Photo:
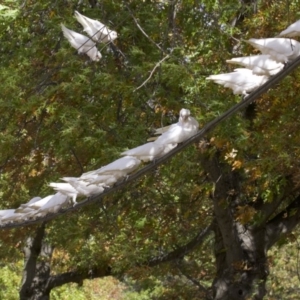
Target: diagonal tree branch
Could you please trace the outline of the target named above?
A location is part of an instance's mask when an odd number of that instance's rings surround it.
[[[133,13],[129,7],[126,1],[122,1],[124,2],[124,4],[129,12],[129,13],[133,19],[135,23],[138,28],[147,39],[158,48],[161,52],[165,52],[158,44],[153,41],[143,29],[138,22]]]
[[[62,214],[77,210],[88,204],[91,204],[100,201],[104,196],[117,190],[125,186],[129,183],[139,178],[164,163],[190,145],[206,135],[214,129],[218,125],[251,103],[278,83],[297,68],[300,64],[300,56],[289,64],[281,71],[264,84],[254,91],[240,102],[232,107],[224,113],[207,124],[195,135],[162,157],[133,174],[128,176],[125,180],[117,182],[113,187],[106,189],[103,193],[88,198],[80,202],[75,206],[61,209],[56,213],[52,213],[38,219],[22,221],[18,223],[13,223],[1,224],[0,228],[14,228],[49,220],[53,219]]]
[[[157,63],[151,72],[149,76],[140,86],[135,89],[134,88],[134,92],[136,91],[145,85],[151,78],[156,69],[161,65],[163,61],[164,61],[170,57],[170,54],[167,55]]]
[[[300,194],[294,200],[285,210],[281,212],[268,222],[266,226],[266,241],[267,249],[271,248],[279,239],[282,235],[290,233],[299,223],[300,217]]]
[[[96,267],[89,269],[83,270],[79,270],[68,272],[63,273],[58,275],[51,276],[49,280],[48,281],[46,289],[49,291],[54,288],[60,286],[61,286],[67,283],[76,283],[80,285],[82,284],[83,280],[88,279],[100,278],[112,275],[111,270],[109,266],[105,266],[101,267]]]
[[[167,262],[182,258],[190,252],[196,247],[200,245],[204,240],[211,232],[213,228],[213,221],[212,223],[203,230],[202,230],[189,242],[186,245],[179,247],[173,251],[161,256],[155,257],[144,263],[141,265],[146,265],[151,267]]]

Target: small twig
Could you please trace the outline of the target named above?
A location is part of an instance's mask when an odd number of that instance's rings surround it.
[[[75,152],[74,149],[71,148],[71,151],[75,158],[80,168],[82,174],[84,171],[84,169]]]
[[[150,38],[140,25],[129,7],[125,1],[124,3],[129,12],[135,23],[138,28],[149,41],[157,47],[160,51],[165,52],[161,47]]]
[[[157,63],[151,72],[149,77],[138,87],[134,90],[134,92],[141,88],[143,86],[150,80],[154,72],[161,64],[161,63],[170,57],[170,54],[167,55],[161,60]]]
[[[180,265],[182,264],[182,262],[176,261],[176,264],[177,268],[181,274],[189,280],[195,285],[199,288],[199,290],[203,292],[205,295],[207,300],[208,299],[212,299],[209,296],[209,292],[207,288],[205,287],[197,280],[190,275],[184,272],[182,268],[184,266]]]

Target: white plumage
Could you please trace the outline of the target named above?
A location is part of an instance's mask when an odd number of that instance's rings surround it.
[[[82,195],[88,197],[92,195],[99,194],[103,192],[104,190],[103,186],[93,184],[89,184],[88,182],[81,180],[77,178],[71,177],[63,177],[62,180],[66,181],[76,189],[78,193],[78,195]]]
[[[163,145],[152,142],[151,142],[123,152],[122,151],[121,155],[126,155],[133,156],[137,158],[142,161],[147,162],[159,157],[164,150],[165,146]]]
[[[279,62],[285,63],[294,59],[300,54],[300,43],[295,40],[286,38],[275,38],[255,39],[252,38],[245,42],[250,44],[257,49],[263,54],[271,55],[271,58]]]
[[[78,193],[78,192],[71,184],[67,183],[53,183],[53,182],[48,185],[51,187],[58,192],[59,192],[71,198],[72,198],[73,205],[74,204],[76,204],[76,200]]]
[[[110,174],[108,175],[101,175],[93,174],[94,171],[93,171],[82,174],[78,179],[79,180],[81,180],[87,182],[88,186],[90,184],[94,184],[99,185],[105,187],[109,187],[113,185],[117,180],[114,176]]]
[[[114,31],[110,30],[107,26],[100,22],[101,21],[91,19],[83,15],[82,15],[77,11],[75,11],[75,17],[79,23],[83,26],[84,30],[94,41],[99,42],[106,43],[111,42],[117,38],[117,33]]]
[[[300,36],[300,20],[297,21],[289,26],[278,35],[280,37],[295,37]]]
[[[234,70],[235,72],[220,74],[214,75],[210,75],[206,80],[212,80],[216,83],[222,85],[227,88],[231,88],[234,94],[246,94],[256,89],[267,81],[269,77],[264,75],[262,76],[253,74],[251,69],[239,68]]]
[[[100,52],[98,50],[95,45],[96,45],[91,39],[83,35],[71,30],[67,28],[62,24],[61,23],[61,27],[64,35],[67,38],[71,45],[73,47],[77,50],[79,54],[83,53],[87,55],[94,61],[98,61],[100,60],[102,56]]]
[[[92,171],[82,174],[82,176],[91,175],[113,175],[117,180],[123,177],[137,169],[141,162],[140,160],[134,157],[130,156],[125,156],[111,163],[96,170]]]
[[[42,215],[46,214],[50,212],[57,212],[64,204],[68,202],[68,196],[59,192],[54,195],[50,195],[52,196],[41,206],[37,212],[37,214]]]
[[[278,62],[274,60],[268,55],[255,55],[253,56],[238,57],[227,60],[226,61],[227,63],[232,64],[237,64],[252,70],[253,74],[257,75],[261,75],[272,76],[276,74],[281,71],[284,67],[284,63]]]
[[[3,221],[8,221],[10,217],[16,217],[15,210],[16,209],[8,209],[6,210],[0,210],[0,224]]]
[[[165,145],[165,146],[169,144],[176,144],[181,143],[188,139],[194,135],[198,132],[199,124],[194,118],[190,116],[190,111],[187,109],[182,108],[180,112],[180,115],[178,123],[174,124],[173,124],[169,127],[167,131],[163,132],[162,135],[157,138],[154,142],[156,144]]]

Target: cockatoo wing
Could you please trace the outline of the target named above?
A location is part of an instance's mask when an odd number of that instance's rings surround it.
[[[114,40],[118,37],[116,32],[111,30],[105,25],[99,21],[98,20],[94,20],[85,16],[80,14],[79,12],[75,11],[75,17],[80,24],[84,27],[84,30],[94,41],[106,43]]]
[[[15,209],[9,209],[5,210],[0,210],[0,223],[2,219],[6,217],[9,217],[15,214]]]
[[[51,197],[50,198],[44,205],[42,205],[38,211],[38,213],[44,212],[48,213],[49,212],[55,212],[63,205],[68,201],[68,196],[59,192],[57,193]]]
[[[103,186],[97,185],[92,185],[87,182],[83,180],[78,179],[78,178],[64,177],[63,180],[68,181],[68,182],[78,193],[78,195],[81,195],[89,197],[90,196],[96,194],[102,193],[104,190]]]
[[[100,52],[98,50],[95,45],[96,45],[91,39],[83,35],[71,30],[67,28],[62,24],[61,23],[61,27],[64,35],[68,40],[73,48],[74,48],[79,52],[77,53],[82,53],[86,54],[94,61],[98,61],[100,60],[102,56]]]
[[[74,204],[76,203],[76,200],[78,192],[77,191],[71,184],[67,183],[50,183],[49,186],[54,188],[56,191],[61,193],[69,197],[71,197]]]
[[[299,55],[300,51],[300,43],[292,39],[284,38],[273,38],[257,39],[253,39],[253,38],[246,41],[254,47],[262,52],[262,54],[267,54],[271,56],[276,61],[285,63],[294,59]]]
[[[140,160],[134,157],[130,156],[125,156],[107,165],[100,168],[100,169],[96,170],[96,174],[101,175],[113,175],[118,179],[125,176],[130,173],[137,169],[141,162]]]
[[[257,75],[253,74],[251,70],[242,68],[235,69],[235,72],[215,75],[211,75],[206,79],[212,80],[216,83],[223,85],[225,87],[231,88],[234,92],[234,94],[243,94],[246,92],[250,92],[257,88],[268,80],[269,77],[265,75]]]
[[[227,63],[232,64],[238,64],[244,66],[244,67],[252,70],[253,74],[260,75],[265,75],[269,76],[274,75],[283,69],[284,65],[284,64],[274,61],[276,60],[271,59],[269,55],[253,55],[255,56],[238,57],[230,59],[231,60],[226,60]]]
[[[151,161],[160,155],[160,153],[162,153],[164,149],[164,146],[151,142],[123,152],[122,151],[121,155],[126,156],[133,156],[143,161],[148,162],[146,161]]]
[[[289,26],[278,35],[280,37],[295,37],[300,36],[300,20],[297,21]]]

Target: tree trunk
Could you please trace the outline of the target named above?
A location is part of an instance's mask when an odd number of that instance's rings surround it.
[[[53,288],[69,283],[73,282],[81,285],[84,279],[89,279],[105,277],[111,275],[111,270],[109,266],[104,264],[100,267],[96,265],[91,268],[76,270],[56,275],[50,275],[51,267],[50,263],[53,251],[53,247],[45,243],[44,239],[45,235],[45,222],[42,226],[37,228],[35,237],[31,237],[27,239],[24,249],[24,267],[20,293],[19,291],[20,300],[50,300],[50,293]]]
[[[226,163],[220,163],[219,153],[215,153],[212,158],[207,158],[204,153],[201,158],[201,164],[206,171],[210,179],[214,185],[214,193],[211,195],[216,222],[214,222],[215,242],[216,272],[216,276],[213,283],[213,294],[215,300],[244,300],[249,299],[262,300],[266,293],[266,289],[265,285],[269,271],[267,259],[267,251],[285,234],[289,233],[296,227],[299,222],[300,216],[300,197],[295,189],[291,189],[292,180],[287,178],[290,182],[278,197],[271,202],[264,203],[259,197],[257,201],[253,202],[249,199],[245,199],[246,192],[243,191],[239,184],[243,179],[242,175],[235,171]],[[247,215],[239,210],[244,207],[254,209],[254,205],[259,210],[261,219],[260,223],[254,225],[250,222],[251,214],[248,221],[240,219],[240,215]],[[291,202],[288,206],[271,218],[277,210],[279,205],[285,202]],[[293,197],[293,202],[287,201]]]
[[[27,240],[24,249],[24,266],[23,275],[20,292],[19,293],[21,300],[48,300],[51,298],[49,297],[50,291],[46,288],[50,275],[50,260],[53,252],[53,248],[43,242],[45,231],[45,223],[37,229],[35,238],[29,237]]]

